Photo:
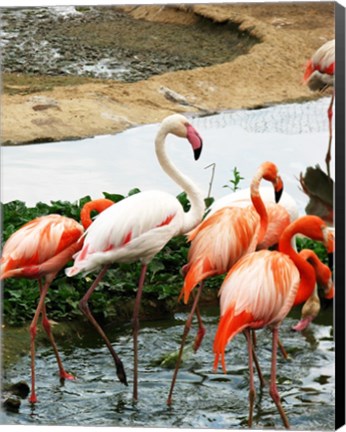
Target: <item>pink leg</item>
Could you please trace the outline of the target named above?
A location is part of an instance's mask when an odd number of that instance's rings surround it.
[[[54,337],[51,331],[51,326],[47,317],[45,304],[43,304],[42,309],[42,323],[43,327],[47,334],[49,338],[55,354],[57,361],[59,369],[60,378],[64,380],[65,379],[70,379],[70,380],[74,379],[74,377],[66,372],[63,367],[54,338]],[[42,295],[42,287],[41,282],[39,279],[40,291]]]
[[[253,410],[254,402],[256,394],[254,383],[253,362],[253,356],[254,352],[252,344],[252,341],[249,328],[243,331],[247,340],[248,350],[248,354],[249,376],[249,410],[249,414],[248,425],[251,429],[253,417]]]
[[[272,356],[271,373],[270,394],[279,411],[280,415],[285,427],[289,430],[289,423],[286,415],[282,407],[279,394],[277,389],[276,380],[276,363],[277,357],[278,335],[278,329],[279,328],[275,327],[272,332],[273,332],[272,345]]]
[[[286,361],[288,359],[288,355],[285,349],[285,348],[279,338],[278,339],[278,346],[280,350],[282,355]]]
[[[194,302],[187,320],[185,324],[184,330],[183,334],[180,348],[171,384],[169,395],[167,401],[167,405],[171,405],[172,401],[172,397],[175,383],[180,365],[184,347],[187,337],[191,327],[193,316],[195,312],[203,286],[203,282],[201,282],[198,288],[197,294],[195,297]]]
[[[333,112],[334,92],[333,93],[330,104],[328,108],[328,112],[329,132],[329,139],[328,148],[325,160],[327,167],[327,171],[329,179],[330,177],[330,166],[331,154],[332,134],[332,124]]]
[[[139,311],[144,282],[147,268],[147,265],[142,264],[142,268],[138,285],[138,289],[135,303],[134,308],[132,325],[133,327],[133,336],[134,358],[134,374],[133,393],[133,397],[134,401],[138,401],[138,343],[139,321]]]
[[[97,322],[91,313],[88,305],[88,301],[91,295],[97,286],[104,276],[108,269],[110,265],[105,265],[97,277],[92,285],[81,300],[79,306],[81,310],[93,325],[105,342],[114,360],[118,377],[120,381],[127,386],[127,382],[126,375],[122,362],[116,353],[111,344],[108,338],[101,327]]]
[[[41,312],[44,305],[45,297],[47,293],[50,284],[54,277],[51,278],[46,278],[46,282],[42,288],[42,290],[40,286],[40,297],[38,305],[36,309],[35,314],[29,329],[31,338],[30,346],[31,356],[31,394],[28,400],[32,403],[37,403],[37,398],[35,390],[35,339],[37,331],[37,323]]]
[[[198,321],[199,328],[195,340],[193,348],[195,352],[198,350],[201,344],[203,339],[206,332],[205,328],[203,324],[202,319],[198,306],[196,308],[196,314]]]

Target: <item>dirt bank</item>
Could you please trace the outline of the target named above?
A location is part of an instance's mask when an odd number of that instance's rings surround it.
[[[30,87],[22,76],[20,85],[13,79],[14,73],[4,75],[3,83],[1,127],[3,144],[12,144],[58,140],[74,137],[78,138],[117,132],[134,125],[160,121],[165,116],[173,112],[186,112],[200,114],[230,109],[251,108],[288,101],[308,99],[314,97],[302,84],[302,76],[306,59],[324,42],[334,37],[334,2],[303,3],[263,3],[208,5],[193,5],[176,7],[142,6],[119,8],[136,19],[189,26],[201,15],[217,23],[235,23],[241,31],[258,38],[259,42],[251,46],[248,52],[228,62],[205,67],[168,72],[132,83],[110,80],[92,80],[63,78],[59,85],[52,84],[49,89]]]

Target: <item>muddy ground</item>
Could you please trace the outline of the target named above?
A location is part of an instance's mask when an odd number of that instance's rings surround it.
[[[186,112],[198,115],[231,109],[254,108],[290,101],[305,100],[315,97],[301,82],[306,60],[323,43],[334,37],[334,2],[294,3],[263,3],[173,6],[139,6],[96,8],[80,8],[78,15],[59,16],[53,20],[43,11],[39,17],[34,10],[30,18],[12,20],[1,11],[8,27],[16,27],[16,34],[4,49],[1,130],[3,143],[8,145],[86,137],[117,132],[134,125],[160,121],[165,116],[174,112]],[[46,50],[53,45],[54,51]],[[96,63],[102,66],[95,70]]]

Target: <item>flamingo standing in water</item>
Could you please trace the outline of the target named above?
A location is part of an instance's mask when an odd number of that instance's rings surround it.
[[[216,370],[220,360],[225,373],[225,350],[227,345],[236,334],[244,332],[247,340],[249,361],[250,382],[249,401],[249,427],[251,427],[255,394],[252,360],[253,354],[252,340],[250,336],[250,331],[265,327],[269,327],[272,331],[272,352],[270,394],[277,407],[285,427],[289,429],[289,422],[282,406],[276,384],[276,359],[278,340],[278,327],[294,305],[299,304],[307,300],[314,290],[315,282],[315,273],[312,266],[292,248],[291,241],[293,236],[300,233],[318,241],[322,241],[330,253],[334,249],[333,238],[329,233],[326,225],[318,216],[303,216],[288,226],[280,238],[279,251],[270,251],[264,250],[251,253],[241,258],[231,269],[227,275],[220,289],[220,310],[221,316],[214,342],[214,350],[215,356],[214,369]]]
[[[309,262],[314,268],[316,276],[316,283],[312,294],[303,305],[300,321],[296,325],[291,328],[296,331],[301,331],[308,327],[308,325],[318,316],[320,309],[320,300],[318,294],[318,285],[322,286],[324,291],[324,297],[331,300],[334,296],[334,285],[332,279],[332,273],[329,267],[323,263],[313,251],[309,249],[304,249],[299,252],[299,255]]]
[[[74,378],[64,370],[46,313],[45,299],[49,286],[63,267],[71,260],[73,255],[82,247],[83,242],[81,238],[84,231],[91,223],[91,212],[95,210],[101,212],[106,208],[114,204],[112,200],[104,199],[87,202],[83,207],[81,213],[81,225],[73,219],[56,214],[48,215],[36,218],[27,223],[9,237],[3,248],[1,260],[0,280],[8,278],[26,278],[38,280],[40,291],[40,297],[33,320],[30,326],[31,344],[31,394],[28,400],[32,403],[37,403],[35,388],[35,339],[38,319],[42,312],[42,325],[50,340],[57,360],[61,380]],[[41,284],[44,277],[45,283]]]
[[[333,88],[333,90],[330,104],[328,108],[329,134],[329,141],[328,148],[325,160],[326,161],[328,177],[330,178],[331,143],[332,141],[332,128],[333,106],[335,93],[334,92],[335,55],[335,38],[322,45],[313,55],[308,61],[304,75],[304,81],[312,91],[317,91],[322,92],[329,88]]]
[[[186,214],[176,197],[161,191],[146,191],[131,196],[115,206],[108,209],[98,217],[86,233],[83,249],[76,255],[73,267],[66,270],[67,276],[72,276],[81,272],[85,274],[102,267],[101,271],[81,301],[80,306],[83,312],[95,327],[111,351],[111,345],[106,335],[92,315],[88,307],[88,299],[112,263],[129,263],[139,260],[142,265],[133,315],[134,371],[133,400],[138,400],[138,352],[139,308],[147,265],[151,260],[166,244],[173,237],[187,232],[194,228],[202,219],[206,207],[200,191],[189,178],[180,173],[168,158],[165,149],[165,137],[170,133],[182,138],[187,138],[193,149],[196,161],[199,157],[202,149],[202,140],[198,133],[185,117],[179,114],[174,114],[164,119],[157,134],[155,142],[156,155],[163,170],[181,187],[186,191],[191,204],[190,209]]]
[[[279,201],[283,188],[283,184],[278,172],[276,165],[271,162],[264,162],[258,169],[251,183],[251,198],[253,205],[245,208],[235,207],[223,207],[201,222],[193,231],[188,234],[188,240],[192,242],[188,254],[188,264],[182,269],[185,274],[184,284],[180,296],[184,296],[184,302],[187,303],[194,287],[200,284],[192,307],[186,323],[167,401],[168,406],[172,401],[173,391],[181,360],[185,342],[189,332],[195,310],[199,323],[199,329],[193,349],[197,350],[203,338],[205,332],[197,306],[205,278],[226,273],[242,256],[256,250],[257,245],[263,241],[267,230],[268,220],[266,209],[259,193],[259,184],[262,179],[269,181],[273,184],[277,201]],[[286,222],[286,227],[289,223],[289,218]]]

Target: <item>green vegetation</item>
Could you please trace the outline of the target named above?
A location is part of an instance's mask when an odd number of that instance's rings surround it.
[[[239,189],[239,185],[240,181],[244,179],[241,175],[240,177],[240,173],[237,168],[238,167],[234,167],[232,172],[233,176],[233,178],[229,179],[229,181],[231,184],[231,186],[227,184],[226,184],[222,187],[231,189],[234,193],[236,191]]]
[[[177,304],[176,301],[182,286],[183,278],[180,271],[182,266],[186,263],[188,247],[185,236],[180,236],[171,240],[161,252],[157,254],[149,265],[144,288],[143,300],[157,304],[158,302],[164,309],[171,300],[174,308]],[[90,308],[98,318],[103,319],[115,317],[120,318],[127,318],[132,310],[132,302],[135,297],[140,271],[140,263],[133,264],[118,264],[108,271],[105,277],[93,294],[90,300]],[[81,316],[78,304],[97,274],[67,278],[62,270],[52,284],[46,299],[47,313],[52,320],[70,320]],[[87,196],[74,203],[63,201],[52,201],[51,204],[38,203],[35,207],[29,208],[21,201],[15,201],[1,205],[3,220],[2,245],[8,239],[10,235],[27,222],[36,217],[54,213],[64,215],[79,221],[80,211],[83,205],[92,198]],[[3,311],[5,323],[11,325],[20,325],[32,319],[39,299],[39,291],[37,281],[24,279],[6,279],[3,283]],[[313,249],[322,260],[327,264],[328,260],[327,254],[323,245],[305,238],[298,238],[298,250],[305,248]],[[223,277],[210,278],[207,284],[211,291],[216,293],[221,284]],[[177,196],[186,212],[190,206],[185,192]],[[105,197],[117,202],[126,197],[118,194],[103,193]],[[139,192],[138,187],[129,191],[128,196]],[[213,198],[209,197],[205,200],[208,207],[212,202]]]

